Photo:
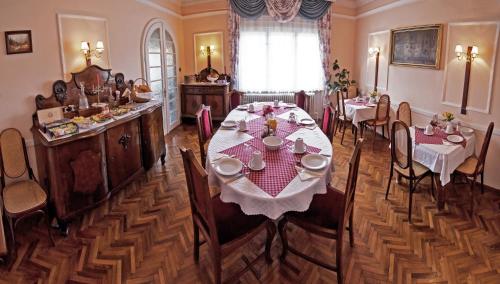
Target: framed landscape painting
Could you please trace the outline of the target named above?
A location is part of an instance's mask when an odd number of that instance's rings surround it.
[[[430,25],[410,27],[395,29],[391,30],[391,52],[390,63],[393,65],[398,65],[419,67],[439,69],[442,34],[442,29],[443,27],[440,23],[435,25]]]
[[[24,31],[6,31],[5,36],[6,50],[7,54],[31,53],[32,53],[33,49],[32,47],[31,30],[26,30]]]

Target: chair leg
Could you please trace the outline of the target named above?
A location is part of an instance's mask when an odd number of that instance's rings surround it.
[[[346,129],[346,122],[343,121],[342,124],[342,130],[341,145],[343,145],[343,142]]]
[[[386,126],[382,125],[382,137],[385,138],[385,127]]]
[[[377,131],[377,127],[375,124],[373,127],[373,139],[372,144],[373,148],[375,146],[375,142]]]
[[[432,174],[430,175],[431,179],[431,193],[434,198],[435,198],[435,189],[434,178]]]
[[[408,217],[410,225],[412,222],[412,212],[413,194],[413,187],[414,187],[413,183],[413,179],[411,177],[409,180],[409,210]]]
[[[9,222],[9,227],[11,235],[12,247],[14,252],[16,252],[16,247],[15,234],[14,227],[15,229],[14,223],[14,219],[10,217],[7,216],[8,224]]]
[[[354,131],[354,145],[356,145],[357,139],[357,130],[358,132],[357,126],[356,128],[354,124],[351,124],[351,126]]]
[[[193,222],[193,229],[194,249],[193,247],[194,255],[194,259],[195,263],[198,263],[199,259],[199,229],[195,222]]]
[[[214,275],[214,283],[217,284],[221,284],[222,282],[222,276],[221,257],[219,252],[214,251],[213,256]]]
[[[484,172],[481,172],[481,194],[484,194]]]
[[[389,127],[390,129],[389,121],[387,121],[386,127],[387,131],[387,135],[389,136],[387,136],[389,141],[391,142],[390,139],[391,141],[390,131]]]
[[[55,244],[51,230],[51,227],[49,213],[48,205],[47,205],[44,210],[44,212],[45,216],[48,233],[51,245],[52,246],[56,245]]]
[[[283,260],[284,262],[288,252],[288,242],[286,232],[286,226],[287,220],[285,216],[279,223],[278,226],[278,230],[282,243],[282,252],[280,256],[280,259],[283,263]]]
[[[267,233],[267,237],[265,247],[265,257],[268,264],[272,263],[271,250],[272,243],[274,239],[274,237],[276,233],[276,229],[273,222],[269,222],[266,228]]]
[[[476,181],[477,176],[474,176],[470,185],[470,192],[471,208],[471,217],[474,211],[474,189]]]
[[[339,284],[343,284],[343,279],[342,270],[343,272],[342,265],[342,250],[343,242],[342,238],[338,238],[336,241],[336,262],[337,272],[336,270],[337,276],[337,281]]]
[[[388,178],[388,183],[386,191],[385,197],[386,201],[388,199],[388,195],[390,188],[391,183],[393,175],[393,164],[391,161],[390,173],[389,180]]]
[[[354,247],[354,237],[353,230],[354,232],[353,221],[353,217],[354,211],[355,210],[351,211],[351,214],[349,218],[349,232],[350,246],[353,247]]]

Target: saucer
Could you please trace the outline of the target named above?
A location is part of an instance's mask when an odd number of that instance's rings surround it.
[[[266,165],[266,164],[263,160],[260,168],[255,168],[251,165],[251,161],[249,161],[248,166],[249,169],[253,171],[259,171],[264,169]]]
[[[425,134],[423,135],[432,136],[434,135],[434,132],[429,133],[425,131],[423,133]]]
[[[289,148],[292,153],[297,154],[303,154],[307,152],[307,147],[305,144],[304,151],[300,152],[296,151],[295,149],[295,145],[291,145],[291,147]]]

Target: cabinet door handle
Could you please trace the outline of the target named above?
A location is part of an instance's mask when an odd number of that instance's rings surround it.
[[[118,143],[122,145],[122,147],[126,150],[128,147],[128,145],[130,141],[131,136],[127,134],[123,134],[119,140]]]

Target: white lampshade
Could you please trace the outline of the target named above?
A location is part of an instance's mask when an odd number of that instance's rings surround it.
[[[455,49],[455,53],[459,54],[463,53],[463,46],[459,44],[460,45],[456,45]]]
[[[477,46],[473,46],[471,51],[471,55],[474,57],[476,57],[479,53],[478,48]]]
[[[86,52],[90,50],[90,47],[88,42],[82,41],[81,44],[81,51]]]
[[[97,41],[96,45],[96,49],[99,53],[100,52],[104,51],[104,45],[102,41]]]
[[[380,52],[380,48],[378,47],[370,47],[368,51],[369,55],[371,56],[375,55]]]

